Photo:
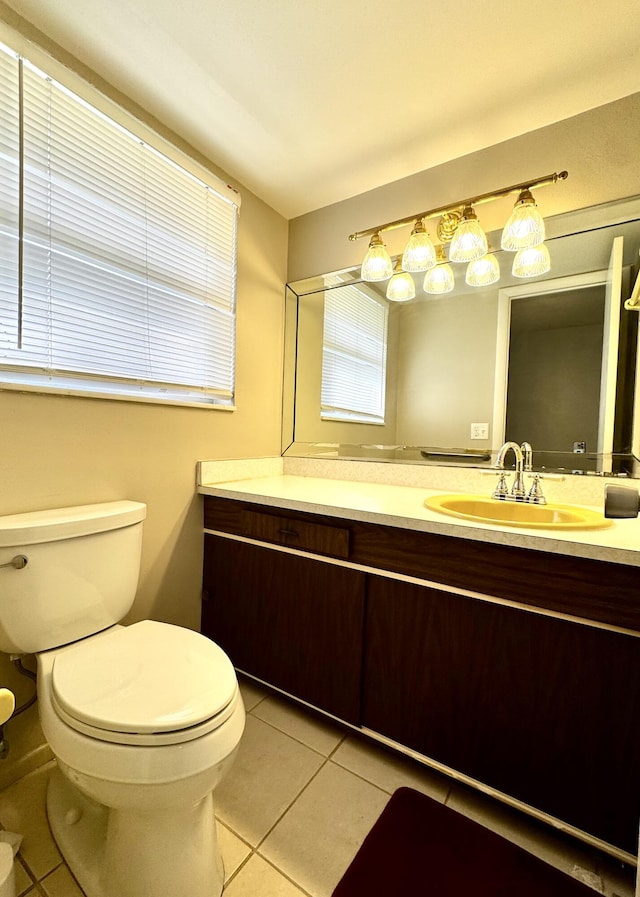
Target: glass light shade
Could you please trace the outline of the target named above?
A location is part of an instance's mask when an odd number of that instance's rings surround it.
[[[549,252],[544,243],[537,246],[519,250],[516,254],[514,260],[512,270],[513,275],[517,277],[529,277],[538,276],[549,271],[551,266]]]
[[[405,272],[421,272],[426,271],[432,268],[436,265],[436,253],[435,248],[428,234],[425,229],[422,221],[418,221],[413,229],[402,258],[402,267]]]
[[[442,294],[450,292],[454,289],[454,277],[452,267],[448,264],[440,264],[427,272],[424,279],[423,288],[426,293],[435,294]]]
[[[378,234],[374,234],[370,241],[369,248],[362,263],[361,276],[364,281],[371,282],[377,282],[386,280],[392,276],[393,272],[393,265],[385,245]]]
[[[503,230],[501,241],[501,248],[508,251],[514,251],[539,245],[545,240],[545,226],[544,221],[537,209],[535,201],[530,191],[526,190],[521,192],[518,200]]]
[[[496,257],[493,253],[489,253],[484,256],[469,263],[466,273],[465,282],[471,286],[487,286],[497,282],[500,277],[500,270],[498,261]]]
[[[389,281],[387,286],[386,295],[387,299],[400,302],[409,300],[414,298],[416,294],[414,281],[410,273],[401,272],[394,275]]]
[[[450,261],[457,262],[469,262],[482,257],[488,252],[488,245],[486,236],[479,223],[476,215],[472,208],[466,207],[450,245],[449,256]]]

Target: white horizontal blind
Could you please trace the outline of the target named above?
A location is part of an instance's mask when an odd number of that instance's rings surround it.
[[[1,379],[132,397],[231,405],[233,401],[235,354],[236,205],[25,62],[23,67],[24,199],[21,341],[14,332],[0,341]]]
[[[388,308],[386,304],[356,285],[345,285],[325,291],[321,400],[321,418],[328,419],[380,423],[384,423],[387,350]]]
[[[19,69],[17,56],[0,51],[0,342],[17,339],[18,304],[19,298],[18,282],[19,262],[19,127]]]

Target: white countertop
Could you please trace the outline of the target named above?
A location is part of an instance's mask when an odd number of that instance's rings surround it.
[[[640,567],[640,519],[611,521],[611,527],[594,530],[538,530],[468,521],[447,516],[424,507],[424,498],[453,490],[369,482],[362,482],[282,474],[277,474],[218,482],[201,482],[197,489],[202,494],[241,500],[272,507],[315,513],[333,517],[382,524],[419,531],[600,560]]]

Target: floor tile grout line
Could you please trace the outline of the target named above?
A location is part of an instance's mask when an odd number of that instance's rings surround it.
[[[264,855],[256,848],[252,848],[249,854],[239,865],[224,883],[222,897],[224,897],[224,892],[229,886],[238,876],[242,870],[246,868],[250,860],[256,856],[269,865],[275,871],[284,878],[306,897],[314,897],[310,893],[291,877],[289,873],[280,868]]]
[[[325,758],[329,758],[338,748],[348,736],[349,732],[344,732],[336,746],[327,754],[317,749],[285,729],[282,728],[275,723],[254,714],[252,709],[247,714],[292,739],[292,740]]]
[[[229,823],[219,816],[215,816],[219,822],[253,852],[258,851],[264,842],[295,804],[323,769],[330,763],[342,770],[390,797],[393,793],[364,777],[334,760],[332,756],[324,757],[323,762],[296,794],[262,837],[254,846]],[[235,877],[236,871],[232,875]]]
[[[60,864],[66,868],[72,880],[76,885],[80,893],[84,895],[85,893],[79,882],[73,873],[68,863],[64,862]],[[55,868],[60,868],[59,866]],[[50,876],[52,873],[49,873]]]
[[[327,756],[327,760],[331,760],[333,762],[337,762],[333,758],[339,749],[346,741],[349,736],[349,732],[345,732],[343,736],[340,740],[335,746],[333,750]]]
[[[250,848],[249,854],[241,861],[236,869],[229,876],[223,883],[223,896],[225,891],[231,883],[246,866],[249,861],[254,855],[256,852],[254,848]]]
[[[304,793],[312,782],[316,779],[320,772],[329,762],[329,758],[325,757],[323,761],[315,772],[311,776],[296,795],[289,803],[286,808],[279,816],[262,838],[259,840],[254,849],[259,850],[269,836]]]
[[[30,880],[32,886],[38,881],[37,877],[33,874],[30,868],[25,860],[21,854],[19,850],[15,858],[16,865],[19,863],[25,873]]]
[[[393,792],[344,765],[334,758],[341,745],[349,738],[350,733],[346,731],[328,755],[323,754],[305,742],[301,741],[289,732],[281,728],[273,723],[255,715],[256,719],[289,738],[293,741],[305,747],[324,758],[323,762],[318,769],[311,777],[296,796],[281,814],[262,838],[252,850],[258,851],[265,841],[321,771],[329,762],[363,782],[375,788],[390,797]],[[449,785],[444,801],[448,800],[452,786]],[[266,696],[264,701],[270,696]]]
[[[260,850],[270,835],[302,796],[312,783],[319,775],[322,770],[330,764],[350,774],[385,794],[390,796],[388,792],[376,785],[336,763],[328,756],[318,769],[311,777],[295,798],[259,842],[254,849],[253,852],[258,854],[261,858],[268,862],[280,873],[290,880],[298,888],[307,894],[303,887],[295,879],[291,879],[287,873],[264,855]]]
[[[343,743],[353,734],[349,731],[345,731],[339,741],[330,752],[326,755],[290,732],[275,723],[253,713],[254,709],[275,695],[267,694],[256,704],[247,713],[256,719],[265,724],[296,742],[333,762],[341,768],[367,783],[392,796],[393,791],[389,791],[377,783],[372,781],[365,776],[352,770],[338,760],[332,759]],[[449,781],[444,799],[440,802],[446,805],[451,795],[454,783]]]
[[[321,764],[277,818],[255,846],[249,842],[228,823],[222,817],[217,817],[221,823],[249,848],[250,852],[231,875],[225,884],[225,888],[232,880],[236,878],[241,869],[245,867],[252,855],[257,853],[261,858],[268,862],[280,873],[288,877],[286,873],[275,865],[259,852],[259,849],[272,832],[301,796],[309,785],[330,760],[329,756],[314,752],[324,759]],[[261,719],[260,721],[290,738],[297,743],[301,743],[287,733]],[[303,744],[307,749],[309,745]],[[300,887],[295,881],[296,887]],[[343,740],[347,737],[345,733]],[[338,749],[338,744],[334,750]]]
[[[331,750],[328,754],[324,754],[306,742],[297,737],[290,732],[276,724],[259,716],[255,716],[255,718],[310,750],[331,761],[344,770],[351,773],[363,781],[381,790],[390,795],[393,793],[364,775],[356,772],[338,760],[334,758],[339,749],[353,733],[349,731],[345,731],[339,741]],[[447,790],[444,800],[439,802],[446,803],[449,798],[454,783],[447,783]]]
[[[19,851],[15,859],[19,860],[24,870],[31,879],[33,884],[38,884],[51,874],[64,865],[66,865],[64,860],[61,856],[59,862],[46,872],[40,876],[37,876],[25,858],[24,858]]]
[[[255,849],[254,854],[260,857],[263,861],[267,863],[276,871],[280,874],[299,890],[303,894],[307,897],[314,897],[308,891],[297,882],[287,873],[275,865],[272,861]]]
[[[394,792],[376,782],[372,781],[365,776],[340,763],[340,761],[332,758],[328,758],[334,765],[363,782],[377,789],[390,797],[392,796]]]
[[[317,751],[312,752],[323,758],[323,762],[291,800],[255,846],[249,843],[226,822],[220,817],[221,823],[248,846],[251,852],[240,864],[225,884],[225,889],[236,878],[239,873],[247,864],[252,855],[257,854],[279,872],[295,884],[297,888],[301,887],[289,877],[286,872],[276,866],[258,851],[272,832],[301,796],[309,785],[316,777],[324,766],[329,762],[329,758]],[[282,731],[259,717],[254,717],[261,722],[296,742],[311,750],[308,745],[300,742],[288,733]]]

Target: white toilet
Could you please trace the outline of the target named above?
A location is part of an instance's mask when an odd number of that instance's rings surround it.
[[[118,624],[132,606],[138,582],[145,504],[122,501],[0,517],[0,652],[37,655],[39,709],[42,728],[58,764],[48,787],[47,808],[50,825],[60,850],[88,897],[218,897],[223,888],[223,870],[216,840],[212,793],[231,765],[244,728],[245,713],[233,666],[224,652],[206,637],[185,628],[148,620],[125,627]]]

